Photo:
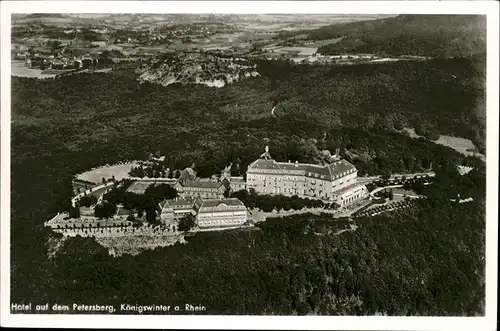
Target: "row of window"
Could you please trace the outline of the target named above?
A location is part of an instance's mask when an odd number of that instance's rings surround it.
[[[207,188],[189,187],[182,187],[181,190],[184,191],[200,191],[209,192],[218,191],[218,188]]]
[[[354,195],[342,201],[342,204],[345,205],[350,203],[354,201],[359,199],[360,198],[360,194],[355,194],[357,195]]]
[[[184,196],[199,197],[217,197],[221,195],[218,193],[214,193],[196,192],[182,192],[185,194],[183,194]]]
[[[236,219],[216,220],[207,220],[199,221],[199,226],[217,225],[232,224],[241,224],[245,222],[245,219],[239,218],[240,219]]]
[[[250,176],[248,177],[248,181],[254,182],[259,180],[262,181],[278,182],[285,181],[289,181],[302,182],[305,180],[304,179],[300,177],[284,176],[275,176],[257,175],[253,175],[255,176]],[[342,178],[345,176],[341,176],[337,175],[338,176],[334,176],[334,179]],[[316,180],[311,180],[310,183],[314,185],[316,184]],[[350,178],[345,181],[349,182],[354,178]],[[326,179],[325,176],[321,176],[321,179]],[[325,182],[324,181],[320,181],[321,185]],[[343,179],[340,183],[341,186],[343,183]],[[335,183],[332,184],[335,186]],[[318,177],[320,176],[316,176],[314,177]]]
[[[246,215],[246,211],[240,210],[238,211],[231,212],[227,212],[219,213],[221,212],[211,213],[201,213],[199,214],[199,218],[207,218],[217,216],[221,217],[236,216],[241,216]]]

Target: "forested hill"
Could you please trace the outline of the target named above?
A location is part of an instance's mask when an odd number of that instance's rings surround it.
[[[362,53],[397,56],[406,55],[437,57],[463,57],[486,52],[486,16],[458,15],[402,15],[395,17],[369,21],[365,21],[325,26],[313,31],[309,35],[312,40],[323,40],[335,38],[343,38],[338,43],[329,44],[319,48],[318,52],[323,54]]]
[[[260,77],[253,77],[216,89],[194,84],[164,86],[147,83],[139,84],[134,71],[116,70],[109,74],[81,74],[50,80],[12,77],[11,302],[104,303],[199,303],[207,306],[207,313],[246,314],[304,314],[475,315],[484,313],[484,200],[481,196],[486,181],[484,167],[448,148],[423,139],[413,139],[395,131],[405,126],[470,138],[484,146],[484,121],[478,120],[478,114],[484,115],[484,60],[478,57],[346,66],[314,66],[265,61],[257,63]],[[418,172],[432,166],[441,182],[435,195],[409,214],[359,220],[358,230],[335,236],[337,224],[308,215],[268,222],[257,232],[230,232],[196,235],[189,244],[113,259],[90,239],[77,238],[68,241],[55,261],[47,259],[46,244],[49,234],[42,229],[43,223],[66,204],[71,193],[71,179],[74,174],[95,166],[127,159],[143,158],[151,151],[160,150],[168,166],[181,169],[194,163],[198,176],[209,177],[231,163],[243,171],[260,153],[268,142],[276,159],[312,162],[318,150],[341,148],[340,154],[355,164],[360,174]],[[449,193],[458,188],[473,188],[478,198],[469,204],[452,205]],[[471,165],[476,169],[468,175],[441,179],[442,169],[454,169],[457,164]]]

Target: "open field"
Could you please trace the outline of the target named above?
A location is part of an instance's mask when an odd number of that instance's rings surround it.
[[[106,179],[110,179],[114,175],[116,180],[119,181],[130,176],[128,174],[133,166],[137,166],[138,164],[134,162],[129,162],[121,164],[109,166],[109,165],[94,169],[91,170],[78,175],[77,176],[78,179],[95,183],[101,183],[103,177]]]
[[[394,195],[400,195],[405,196],[403,195],[410,196],[417,196],[416,192],[415,192],[411,190],[406,190],[402,188],[394,188],[393,191]]]
[[[38,69],[31,69],[26,67],[24,61],[18,60],[15,60],[11,61],[11,76],[26,77],[42,79],[49,78],[53,78],[58,74],[51,73],[47,74],[43,74],[44,70]]]
[[[318,48],[314,47],[280,47],[272,50],[274,51],[272,52],[278,53],[297,52],[298,52],[298,55],[307,56],[312,55],[317,52]]]
[[[438,144],[452,148],[458,152],[464,155],[471,156],[475,155],[485,162],[485,155],[478,152],[474,154],[473,150],[478,150],[471,140],[463,138],[451,136],[444,135],[440,135],[439,139],[433,142]],[[405,131],[408,132],[409,136],[413,138],[418,138],[422,137],[415,133],[415,129],[409,128],[404,128]]]
[[[341,38],[333,38],[335,39],[330,39],[320,40],[314,41],[311,47],[318,47],[318,48],[325,45],[338,43],[339,42],[343,39]]]

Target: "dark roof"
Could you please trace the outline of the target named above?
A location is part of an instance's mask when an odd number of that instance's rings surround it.
[[[259,159],[250,164],[249,169],[267,169],[280,170],[280,168],[275,160],[269,159]]]
[[[186,206],[191,206],[194,204],[194,200],[192,199],[186,198],[188,199],[171,199],[165,200],[165,202],[163,206],[163,208],[178,208]]]
[[[218,188],[223,184],[222,182],[206,181],[199,181],[201,180],[194,181],[186,180],[181,183],[181,185],[184,187],[189,187],[208,188]]]
[[[345,160],[340,160],[332,163],[328,166],[330,169],[332,176],[337,175],[342,175],[342,173],[348,173],[356,171],[356,169],[353,164]]]
[[[217,199],[203,200],[200,205],[199,208],[199,213],[209,213],[215,210],[217,210],[217,207],[221,206],[226,205],[226,206],[235,207],[239,210],[246,210],[246,208],[244,204],[239,200],[235,198],[231,198],[227,199]],[[202,210],[202,208],[208,208],[208,210]]]
[[[304,176],[316,178],[330,179],[333,176],[339,175],[341,177],[357,170],[352,164],[345,160],[336,161],[328,165],[320,165],[299,163],[277,162],[271,159],[258,159],[251,164],[248,168],[249,173],[253,170],[282,170],[280,171],[283,175],[290,171],[296,171],[301,172]]]
[[[246,181],[241,177],[237,178],[239,177],[231,177],[230,182],[231,183],[246,183]]]
[[[226,199],[216,199],[204,200],[202,204],[202,207],[215,207],[220,205],[223,204],[231,206],[244,206],[243,202],[236,198],[230,198]]]
[[[310,172],[313,176],[316,174],[324,176],[330,176],[330,173],[327,166],[319,165],[307,164],[295,163],[297,164],[291,163],[286,163],[282,162],[284,163],[279,163],[279,165],[283,170],[290,171],[303,171],[307,177],[308,177]]]

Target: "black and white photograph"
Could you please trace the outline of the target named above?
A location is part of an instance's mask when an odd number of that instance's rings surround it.
[[[497,318],[498,143],[498,2],[483,1],[406,2],[262,1],[193,2],[7,1],[2,3],[2,181],[2,326],[50,327],[225,328],[310,329],[495,330]]]

